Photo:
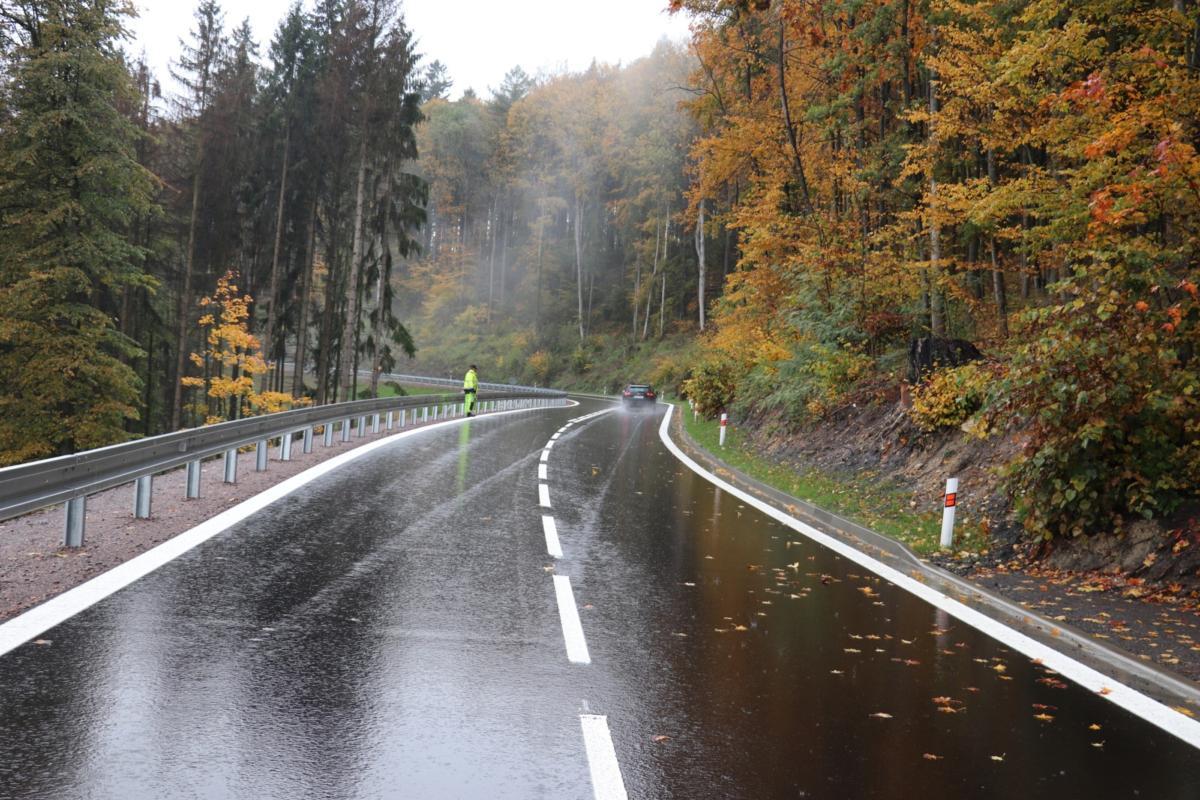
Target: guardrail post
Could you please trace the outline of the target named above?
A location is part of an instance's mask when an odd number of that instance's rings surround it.
[[[145,475],[136,479],[134,485],[134,517],[140,519],[149,519],[151,515],[152,485],[153,475]]]
[[[426,406],[422,408],[422,423],[428,422],[428,416],[429,408],[430,407]]]
[[[256,463],[255,472],[261,472],[266,471],[268,466],[268,461],[269,451],[268,449],[269,441],[264,439],[256,443]]]
[[[65,505],[65,516],[64,547],[82,547],[84,539],[84,522],[86,511],[86,496],[80,496],[67,501]]]
[[[333,444],[334,438],[334,423],[330,421],[323,424],[323,445],[330,448]]]
[[[386,430],[391,431],[394,427],[394,411],[388,411],[386,415]]]
[[[304,429],[302,450],[304,454],[308,454],[312,452],[313,448],[313,435],[314,431],[312,426],[309,426]]]
[[[400,414],[399,423],[399,427],[404,428],[406,425],[406,409],[401,409]]]
[[[358,418],[358,435],[360,438],[366,435],[366,415],[363,415]]]
[[[284,433],[281,437],[280,444],[280,461],[291,461],[292,431]]]
[[[351,420],[347,418],[342,421],[341,436],[341,441],[346,442],[350,441],[351,431]]]
[[[185,495],[186,499],[198,499],[200,495],[201,461],[197,459],[187,463],[186,472],[186,488]]]
[[[238,456],[238,451],[235,447],[225,451],[223,463],[224,469],[223,481],[227,484],[236,484],[237,480]]]
[[[380,431],[380,413],[374,413],[372,421],[372,433],[377,435]]]

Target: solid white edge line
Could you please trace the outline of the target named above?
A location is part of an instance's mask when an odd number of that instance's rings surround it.
[[[542,520],[548,554],[557,559],[563,558],[563,554],[557,532],[555,521],[553,517],[548,515],[543,515]]]
[[[627,795],[606,718],[604,715],[581,714],[580,718],[595,800],[627,800]]]
[[[155,547],[5,622],[0,625],[0,657],[90,607],[296,490],[355,459],[402,439],[442,427],[462,424],[467,418],[459,418],[408,429],[360,446],[315,465],[183,532]],[[489,413],[488,417],[527,413],[552,409],[536,407]]]
[[[548,485],[544,483],[539,483],[538,492],[539,490],[539,505],[543,507],[550,508],[550,503]]]
[[[571,663],[590,664],[591,662],[580,619],[573,594],[569,576],[554,575],[553,579],[560,619],[568,659]]]
[[[548,479],[548,473],[547,475],[548,465],[545,463],[539,463],[538,468],[538,479],[543,481]]]
[[[946,612],[968,625],[1033,659],[1089,690],[1098,693],[1113,703],[1195,747],[1200,748],[1200,723],[1096,670],[1026,635],[951,598],[829,535],[818,530],[730,484],[702,467],[685,454],[670,438],[668,427],[674,407],[669,405],[658,432],[664,445],[692,471],[756,509]]]

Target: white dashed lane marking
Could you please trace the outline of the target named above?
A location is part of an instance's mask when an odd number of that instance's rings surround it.
[[[569,577],[554,574],[553,579],[562,630],[569,662],[579,664],[587,664],[591,663]]]
[[[627,800],[627,795],[606,719],[604,715],[581,714],[580,718],[593,786],[595,800]]]
[[[542,519],[548,554],[557,559],[561,559],[563,554],[557,533],[556,525],[553,517],[548,515],[543,515]]]

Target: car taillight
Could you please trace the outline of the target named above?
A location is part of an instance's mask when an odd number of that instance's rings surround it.
[[[651,398],[655,397],[655,393],[652,391],[647,391],[645,396]]]
[[[632,396],[631,395],[631,392],[626,390],[626,391],[623,392],[623,396],[628,397]]]

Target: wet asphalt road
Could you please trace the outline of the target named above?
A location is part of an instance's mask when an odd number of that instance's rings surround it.
[[[479,419],[401,439],[328,474],[45,634],[51,645],[26,644],[0,659],[0,798],[588,798],[594,794],[580,715],[605,715],[626,790],[636,798],[939,798],[1200,798],[1200,752],[1009,650],[772,521],[684,469],[658,441],[659,414],[611,412],[569,428],[545,459],[550,509],[537,505],[541,448],[565,420],[606,407],[593,402],[582,407]],[[552,575],[569,576],[591,663],[569,662]],[[548,555],[542,514],[554,517],[564,558]]]

